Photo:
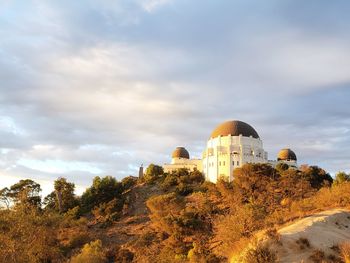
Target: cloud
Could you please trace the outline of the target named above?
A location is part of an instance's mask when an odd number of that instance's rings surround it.
[[[348,29],[350,22],[341,7],[335,8],[323,1],[316,7],[324,12],[313,13],[314,2],[304,3],[301,12],[293,12],[298,7],[293,1],[264,3],[240,1],[204,1],[200,4],[186,1],[136,1],[96,2],[63,1],[52,3],[34,1],[22,4],[9,1],[4,7],[0,21],[0,75],[2,83],[0,87],[0,173],[7,178],[31,178],[51,183],[57,177],[64,176],[82,188],[89,185],[94,176],[111,174],[120,179],[130,174],[136,174],[140,164],[169,162],[171,150],[179,145],[187,146],[193,156],[199,156],[211,131],[219,123],[228,119],[238,119],[248,122],[257,129],[271,158],[275,158],[279,149],[288,146],[295,150],[301,163],[317,164],[332,172],[339,170],[350,170],[348,159],[350,113],[347,106],[350,60]],[[0,186],[8,185],[11,179]]]
[[[166,5],[172,2],[172,0],[141,0],[140,2],[142,7],[146,10],[146,11],[151,12],[164,5]]]

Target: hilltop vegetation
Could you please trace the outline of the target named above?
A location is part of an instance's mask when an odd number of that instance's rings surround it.
[[[54,183],[55,190],[41,202],[40,185],[31,180],[22,180],[9,188],[0,190],[0,201],[2,205],[0,212],[0,262],[213,262],[226,262],[248,244],[257,232],[267,230],[273,233],[281,225],[300,217],[333,207],[350,208],[350,176],[344,173],[339,173],[334,181],[328,173],[316,166],[306,166],[298,170],[292,169],[285,165],[280,165],[275,168],[265,164],[248,164],[234,171],[235,180],[230,183],[222,179],[216,184],[204,181],[201,172],[182,169],[169,174],[164,173],[160,166],[150,164],[143,178],[127,177],[120,182],[110,176],[95,178],[91,186],[79,197],[74,195],[74,184],[63,178],[57,179]],[[267,249],[269,248],[251,251],[241,262],[273,262],[277,258]]]

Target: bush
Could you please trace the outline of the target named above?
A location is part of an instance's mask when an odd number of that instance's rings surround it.
[[[301,237],[295,242],[300,246],[298,247],[302,250],[308,248],[312,247],[311,246],[311,245],[308,239],[306,238]]]
[[[166,175],[164,180],[160,185],[161,189],[165,191],[169,190],[172,186],[174,186],[178,184],[178,179],[175,175],[171,174],[167,175]]]
[[[123,178],[121,182],[122,183],[123,191],[125,191],[133,187],[137,182],[137,178],[131,177],[133,176],[129,176],[124,178]]]
[[[344,243],[340,245],[340,250],[342,258],[345,263],[350,263],[350,243],[348,242]]]
[[[73,257],[70,261],[72,263],[103,263],[107,262],[107,257],[106,257],[102,247],[102,242],[99,240],[97,240],[85,245],[79,254]]]
[[[118,199],[115,198],[107,203],[103,203],[98,206],[95,207],[92,211],[93,214],[99,223],[111,223],[116,220],[120,217],[122,208],[123,208],[123,204],[122,200]]]
[[[152,232],[147,232],[145,233],[139,237],[137,241],[136,240],[136,245],[142,247],[146,246],[150,246],[156,238],[156,234]]]
[[[61,218],[61,216],[54,214],[43,214],[38,211],[36,207],[27,207],[23,210],[10,210],[0,211],[0,262],[50,262],[62,260],[63,256],[57,236],[58,236],[58,229]]]
[[[243,263],[272,263],[277,262],[277,258],[276,253],[270,250],[266,245],[259,244],[254,248],[252,248],[247,251],[242,262]]]
[[[156,181],[161,178],[164,173],[164,171],[162,167],[154,164],[151,164],[147,167],[146,172],[143,178],[143,180],[148,184],[152,184]]]
[[[122,263],[128,263],[133,261],[134,257],[134,255],[130,250],[126,249],[121,249],[116,253],[115,262]]]
[[[318,250],[314,250],[311,256],[309,257],[311,261],[315,262],[316,263],[323,263],[325,258],[326,258],[325,253],[323,251],[316,249]]]
[[[67,247],[70,249],[79,248],[85,244],[90,241],[90,237],[88,233],[84,232],[76,232],[71,234],[70,234],[68,238],[69,238],[67,242]]]
[[[93,181],[93,185],[84,192],[81,198],[81,204],[84,211],[86,212],[90,211],[94,207],[100,205],[98,204],[107,203],[116,198],[120,198],[123,191],[123,187],[122,183],[117,181],[114,177],[108,176],[101,178],[97,176]]]

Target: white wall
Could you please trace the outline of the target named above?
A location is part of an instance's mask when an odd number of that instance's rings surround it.
[[[231,181],[233,178],[233,170],[236,168],[241,166],[246,163],[267,163],[267,152],[264,152],[262,140],[251,137],[237,136],[228,136],[222,136],[215,138],[211,138],[207,143],[207,147],[203,154],[203,172],[207,180],[208,180],[214,183],[222,176],[226,177]]]

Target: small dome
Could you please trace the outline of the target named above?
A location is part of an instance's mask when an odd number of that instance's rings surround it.
[[[189,152],[183,147],[177,147],[173,152],[172,154],[172,158],[177,158],[190,159]]]
[[[282,149],[278,154],[277,160],[279,161],[283,160],[284,161],[297,161],[297,158],[295,153],[290,149]]]
[[[241,135],[246,137],[250,137],[251,136],[254,138],[258,139],[259,137],[258,133],[256,131],[253,127],[246,123],[241,121],[235,120],[231,121],[228,121],[223,123],[216,127],[214,131],[211,134],[210,138],[215,138],[221,136],[227,136],[229,135],[233,136],[237,136]]]

